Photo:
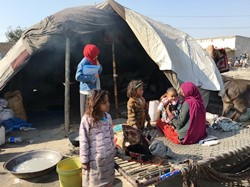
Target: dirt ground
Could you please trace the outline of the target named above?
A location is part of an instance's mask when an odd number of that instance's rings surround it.
[[[20,136],[23,138],[23,142],[19,143],[6,143],[0,147],[0,186],[9,187],[44,187],[59,186],[58,175],[55,169],[48,173],[40,177],[35,178],[27,180],[20,179],[11,174],[3,168],[3,164],[10,159],[15,156],[22,153],[33,150],[44,149],[48,149],[56,151],[60,153],[63,157],[67,157],[72,156],[76,153],[76,149],[69,141],[64,130],[63,120],[63,111],[46,111],[43,113],[35,113],[30,116],[29,121],[37,129],[33,131],[15,131],[10,135],[15,136]],[[245,69],[237,68],[238,69],[233,69],[229,72],[224,74],[228,75],[235,78],[242,78],[249,79],[250,68]],[[176,176],[156,186],[166,186],[175,187],[182,186],[182,176]],[[222,184],[218,182],[202,178],[201,183],[202,187],[208,187],[215,186],[213,187],[232,186],[228,184]],[[117,187],[123,186],[126,187],[132,187],[118,172],[116,172],[116,178],[114,182],[114,186]],[[71,131],[76,130],[80,124],[71,124]],[[119,119],[113,122],[117,124],[121,123],[125,119]],[[249,186],[246,182],[243,186]],[[33,143],[28,143],[31,139]]]
[[[0,159],[0,186],[9,187],[53,187],[51,186],[59,187],[58,175],[55,169],[48,173],[42,176],[30,179],[20,179],[11,174],[3,168],[3,164],[10,159],[15,156],[25,152],[33,150],[46,149],[53,150],[58,152],[64,157],[68,157],[76,155],[78,149],[73,146],[65,135],[64,125],[60,123],[62,119],[56,120],[48,120],[52,122],[50,123],[44,121],[43,125],[38,123],[34,123],[33,127],[38,128],[33,131],[16,131],[11,134],[14,136],[20,136],[24,138],[22,142],[13,144],[7,143],[1,146]],[[182,176],[177,176],[169,179],[155,186],[161,187],[165,186],[174,187],[182,186]],[[132,187],[132,185],[125,180],[117,171],[116,176],[114,183],[114,187]],[[209,180],[203,178],[201,181],[201,187],[211,187],[212,185],[215,187],[224,187],[229,185],[227,184],[222,184],[218,182]],[[71,125],[71,130],[77,129],[78,124]],[[32,144],[29,143],[30,140],[34,140]],[[124,120],[119,119],[117,123]]]

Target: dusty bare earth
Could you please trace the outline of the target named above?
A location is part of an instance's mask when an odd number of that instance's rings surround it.
[[[64,126],[60,121],[63,119],[51,120],[41,123],[35,122],[33,126],[37,128],[37,130],[24,132],[25,131],[16,131],[11,134],[14,136],[20,136],[24,138],[23,142],[14,144],[7,143],[1,147],[0,158],[0,186],[7,187],[50,187],[52,186],[59,187],[58,174],[56,173],[56,169],[54,169],[50,172],[40,177],[29,179],[20,179],[11,174],[7,171],[3,169],[3,164],[10,159],[15,156],[28,151],[41,149],[45,149],[54,150],[60,153],[63,157],[67,157],[75,155],[78,153],[78,149],[73,146],[69,141],[65,135]],[[157,185],[158,186],[164,186],[175,187],[182,186],[182,176],[176,176],[168,180]],[[133,187],[116,171],[116,178],[114,182],[114,187]],[[212,185],[216,187],[221,187],[228,186],[228,184],[221,184],[215,181],[209,181],[205,178],[201,180],[201,187],[211,187]],[[71,125],[71,130],[77,129],[78,124]],[[33,140],[34,143],[31,144],[26,141]],[[124,120],[119,119],[117,123]]]
[[[44,114],[39,113],[34,113],[29,119],[30,121],[37,130],[31,131],[15,131],[10,135],[15,136],[19,136],[23,137],[23,142],[14,144],[6,143],[0,147],[0,186],[7,187],[26,187],[59,186],[58,177],[55,169],[43,176],[27,180],[20,179],[11,174],[3,168],[3,164],[10,159],[18,154],[33,150],[42,149],[48,149],[57,151],[64,157],[68,157],[73,155],[77,153],[76,149],[69,141],[64,130],[63,119],[63,113],[56,111],[48,113],[45,112]],[[235,78],[242,78],[249,79],[250,68],[245,69],[237,68],[238,69],[233,69],[229,72],[223,74],[225,74]],[[173,187],[182,186],[182,176],[178,176],[170,179],[165,182],[158,185],[159,186],[169,186]],[[212,187],[229,186],[229,184],[222,184],[218,182],[202,178],[201,183],[201,187]],[[116,175],[116,179],[113,186],[122,186],[129,187],[131,186],[117,171]],[[77,129],[79,124],[71,124],[71,132]],[[123,121],[119,119],[114,122],[118,124]],[[31,139],[34,143],[28,143]],[[247,182],[244,186],[248,186]]]
[[[245,79],[250,80],[250,67],[246,68],[236,67],[232,67],[229,72],[221,73],[224,75],[229,76],[236,79]]]

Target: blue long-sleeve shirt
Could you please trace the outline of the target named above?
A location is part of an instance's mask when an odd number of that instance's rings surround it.
[[[96,89],[96,85],[97,79],[95,76],[96,75],[89,75],[83,74],[83,67],[86,65],[93,65],[84,57],[80,62],[77,67],[76,76],[75,74],[75,79],[80,82],[80,92],[83,91],[88,91],[94,89]],[[102,67],[100,64],[100,69],[98,71],[99,75],[102,71]]]

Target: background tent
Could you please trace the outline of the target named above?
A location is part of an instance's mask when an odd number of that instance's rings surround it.
[[[44,104],[58,103],[63,105],[64,95],[65,43],[67,37],[70,38],[70,52],[71,70],[70,74],[72,83],[71,94],[78,106],[78,84],[74,79],[76,67],[82,57],[82,50],[85,44],[90,43],[96,44],[101,50],[100,61],[104,67],[104,71],[101,77],[102,88],[112,91],[113,84],[112,77],[112,54],[111,37],[114,33],[115,43],[115,54],[117,66],[119,95],[125,97],[126,87],[129,81],[133,79],[141,79],[148,84],[145,96],[149,100],[154,99],[158,99],[160,95],[164,93],[167,87],[171,84],[178,89],[181,82],[187,81],[191,81],[201,88],[203,97],[207,100],[206,90],[216,91],[223,90],[223,85],[221,76],[213,61],[192,37],[166,24],[160,23],[128,9],[113,1],[107,1],[98,5],[78,7],[66,9],[46,18],[39,23],[31,27],[24,32],[21,39],[17,42],[0,62],[0,88],[3,92],[18,89],[22,92],[26,106],[31,106],[37,103]]]

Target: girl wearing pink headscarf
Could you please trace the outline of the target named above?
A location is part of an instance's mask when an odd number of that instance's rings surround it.
[[[207,134],[206,131],[206,117],[205,119],[206,112],[202,98],[199,91],[195,85],[191,82],[186,82],[181,85],[181,94],[184,98],[184,101],[182,105],[180,114],[176,120],[168,108],[167,111],[169,118],[172,118],[172,125],[165,123],[160,120],[157,121],[157,125],[168,139],[177,144],[191,144],[198,143],[200,140],[205,138]]]
[[[84,47],[83,52],[84,58],[81,60],[77,67],[76,76],[75,74],[75,79],[80,82],[80,106],[81,118],[84,114],[85,110],[85,104],[86,98],[90,91],[90,90],[97,89],[101,89],[99,75],[102,71],[102,67],[98,60],[98,57],[100,52],[98,48],[94,45],[92,44],[88,44]],[[91,74],[84,72],[84,68],[90,67],[94,67],[93,66],[98,68],[98,72],[95,74]]]

